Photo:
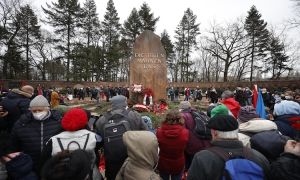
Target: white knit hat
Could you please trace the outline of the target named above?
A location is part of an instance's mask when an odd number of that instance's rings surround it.
[[[42,95],[39,95],[35,97],[30,103],[30,107],[38,107],[36,106],[42,107],[46,107],[50,106],[46,98]]]

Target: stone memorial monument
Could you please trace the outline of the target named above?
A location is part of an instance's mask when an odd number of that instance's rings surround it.
[[[167,75],[166,62],[166,53],[160,41],[160,37],[149,30],[145,30],[136,40],[133,48],[133,53],[132,57],[130,61],[130,85],[138,83],[142,84],[144,88],[152,88],[154,95],[152,98],[154,102],[161,98],[166,98]],[[138,93],[134,93],[130,91],[130,97],[132,97],[136,94],[138,95],[138,103],[145,103],[143,93]]]

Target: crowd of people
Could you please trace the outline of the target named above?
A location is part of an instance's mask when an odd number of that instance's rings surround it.
[[[253,92],[248,88],[237,87],[234,91],[226,90],[222,92],[211,86],[207,98],[210,102],[206,112],[201,112],[191,105],[195,102],[202,99],[202,90],[197,86],[193,92],[186,87],[183,93],[185,97],[179,104],[178,109],[171,109],[167,111],[161,120],[161,126],[157,129],[153,129],[151,117],[142,116],[136,111],[128,109],[127,101],[129,93],[127,87],[115,88],[109,87],[78,89],[74,96],[79,95],[81,90],[91,98],[97,99],[99,94],[106,96],[106,101],[112,101],[111,109],[106,113],[95,119],[89,110],[78,108],[69,108],[63,111],[58,111],[60,98],[55,88],[48,99],[46,90],[35,95],[35,88],[27,85],[19,89],[11,89],[0,102],[0,179],[51,180],[72,180],[101,179],[114,180],[149,179],[178,180],[219,179],[226,178],[247,179],[288,180],[300,179],[300,145],[299,141],[300,121],[300,94],[289,90],[282,92],[269,92],[261,87],[262,96],[266,106],[267,118],[263,119],[252,105]],[[178,100],[179,88],[171,88],[166,91],[170,97],[170,101]],[[105,174],[100,170],[105,161]],[[67,93],[72,93],[70,88]],[[201,93],[201,99],[197,98]]]
[[[86,88],[74,88],[73,91],[73,96],[79,100],[83,100],[86,98],[84,97],[88,97],[92,100],[95,99],[99,103],[103,101],[108,102],[110,101],[108,100],[117,95],[122,95],[128,98],[129,100],[129,88],[124,85],[121,87],[112,87],[108,86],[104,87],[103,86],[97,87],[91,87],[87,86]],[[70,88],[69,87],[68,94],[72,94],[72,88]]]

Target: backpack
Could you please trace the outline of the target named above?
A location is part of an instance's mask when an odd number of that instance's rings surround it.
[[[242,132],[244,131],[238,132],[244,134],[250,137],[250,140],[251,148],[256,150],[263,154],[267,159],[275,160],[276,158],[280,157],[280,154],[284,152],[284,147],[286,143],[290,138],[287,136],[282,135],[276,130],[266,130],[268,131],[264,131],[257,133],[256,133]]]
[[[104,134],[104,145],[105,161],[110,163],[119,162],[126,159],[127,157],[127,149],[123,142],[123,135],[126,131],[130,131],[130,127],[128,115],[129,111],[125,110],[121,112],[123,113],[117,113],[112,115],[111,113],[104,115],[107,121],[103,128]]]
[[[211,139],[212,137],[210,128],[207,128],[206,126],[208,123],[210,119],[206,114],[200,111],[200,112],[195,111],[190,108],[187,111],[192,115],[195,122],[195,126],[193,130],[193,133],[198,137],[201,139]]]
[[[80,143],[76,141],[72,141],[68,143],[67,148],[67,150],[70,150],[70,145],[71,147],[72,145],[73,149],[77,149],[78,146],[78,149],[86,150],[86,149],[89,139],[90,134],[86,134],[86,138],[84,142],[84,145],[82,146],[80,146]],[[65,149],[62,144],[61,139],[62,138],[57,138],[58,143],[60,147],[61,151],[65,150]]]
[[[251,161],[252,157],[252,152],[250,148],[243,146],[243,151],[229,152],[229,153],[225,151],[221,148],[216,146],[213,146],[208,149],[220,157],[225,161],[225,168],[224,168],[222,180],[264,180],[264,174],[262,168],[255,163]]]
[[[202,96],[201,91],[198,91],[197,94],[196,98],[199,100],[202,100]]]

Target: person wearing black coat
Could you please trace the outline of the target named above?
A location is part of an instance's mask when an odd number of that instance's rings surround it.
[[[299,180],[300,178],[300,143],[293,140],[288,140],[284,148],[284,151],[276,161],[272,163],[271,168],[272,179],[275,180]]]
[[[13,127],[10,135],[10,139],[12,146],[9,152],[21,152],[21,151],[30,156],[33,162],[33,167],[32,169],[35,173],[41,154],[46,143],[51,137],[63,131],[61,124],[61,116],[57,111],[53,110],[49,110],[49,104],[47,100],[44,96],[40,95],[32,100],[30,104],[30,112],[21,116],[19,120],[15,123]]]
[[[21,87],[21,90],[17,89],[12,89],[2,101],[1,100],[0,106],[1,106],[9,112],[7,116],[8,122],[8,132],[10,132],[12,127],[16,121],[20,118],[21,115],[29,112],[29,105],[31,101],[31,99],[30,99],[32,95],[34,90],[32,86],[27,86],[29,85]]]

